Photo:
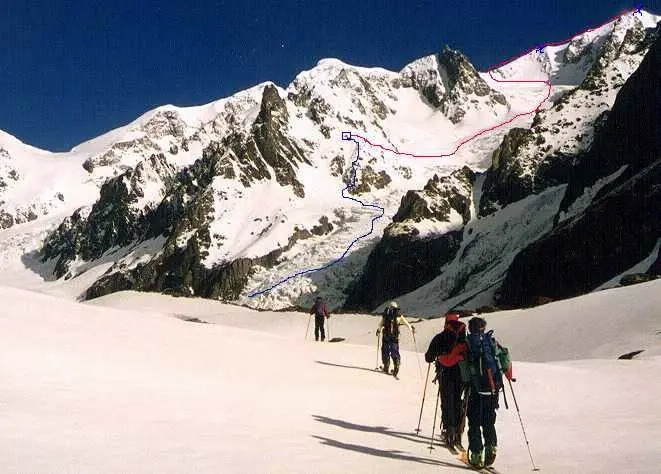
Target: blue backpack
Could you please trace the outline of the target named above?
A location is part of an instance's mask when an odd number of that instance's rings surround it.
[[[467,342],[468,349],[464,361],[460,362],[461,375],[464,383],[470,383],[477,392],[484,394],[497,394],[503,385],[503,372],[508,370],[510,365],[509,350],[498,343],[493,336],[493,329],[485,333],[475,332],[468,335]]]

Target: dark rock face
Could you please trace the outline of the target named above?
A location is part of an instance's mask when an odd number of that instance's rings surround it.
[[[99,198],[87,216],[81,208],[62,222],[55,231],[48,236],[41,251],[43,261],[58,257],[54,272],[56,277],[61,277],[68,271],[70,262],[79,256],[84,260],[94,260],[115,246],[120,247],[128,245],[143,235],[147,230],[147,223],[142,211],[131,206],[144,196],[144,187],[149,175],[156,176],[169,187],[175,170],[166,162],[164,155],[151,155],[147,162],[140,162],[135,169],[130,169],[118,177],[110,179],[102,186]]]
[[[462,233],[458,231],[452,231],[438,238],[433,238],[425,240],[412,240],[409,235],[384,236],[377,246],[370,255],[362,276],[352,290],[345,304],[344,309],[351,310],[371,310],[387,300],[413,290],[430,281],[440,274],[442,266],[454,257],[460,246]]]
[[[649,255],[661,234],[661,95],[661,38],[651,48],[638,69],[623,86],[603,127],[595,138],[593,146],[585,155],[572,175],[561,208],[566,209],[586,187],[626,164],[628,168],[622,175],[600,191],[591,205],[585,212],[562,223],[549,235],[525,249],[515,258],[501,290],[499,304],[510,306],[523,306],[532,304],[533,295],[545,295],[555,299],[576,296],[592,290],[615,275],[622,273]]]
[[[620,279],[619,283],[623,286],[627,286],[646,282],[654,280],[657,278],[655,275],[651,275],[646,273],[636,273],[634,274],[629,274],[625,275]]]
[[[212,203],[208,192],[203,192],[196,204],[188,207],[177,225],[177,229],[168,239],[161,255],[146,264],[142,264],[129,271],[112,273],[96,281],[85,293],[85,299],[96,298],[113,292],[126,290],[147,291],[155,291],[178,296],[195,296],[225,300],[234,300],[238,298],[246,284],[254,266],[269,268],[277,264],[280,255],[293,247],[296,242],[313,236],[308,230],[297,230],[289,239],[287,245],[258,258],[240,258],[209,268],[202,263],[210,243],[208,221]],[[197,229],[184,248],[177,246],[177,238],[184,232],[191,229]],[[312,229],[316,234],[332,230],[332,225],[323,216],[320,220],[321,225]]]
[[[461,245],[462,237],[462,230],[452,230],[439,235],[421,238],[415,224],[423,220],[448,223],[452,208],[462,216],[464,226],[470,219],[470,208],[472,188],[476,176],[467,166],[444,177],[433,176],[422,191],[409,191],[403,198],[392,223],[386,229],[383,237],[371,253],[361,276],[349,289],[349,296],[345,304],[345,310],[370,310],[387,300],[396,296],[413,290],[437,277],[441,272],[443,266],[454,258]]]
[[[569,182],[568,188],[560,210],[566,210],[583,192],[585,188],[591,186],[599,179],[615,172],[623,165],[627,165],[625,172],[610,186],[603,189],[602,193],[626,180],[657,159],[661,156],[661,79],[661,42],[657,40],[651,48],[640,66],[623,86],[605,123],[596,137],[590,150],[582,157],[572,171],[572,178]]]
[[[358,195],[364,193],[369,192],[373,189],[384,189],[392,180],[391,178],[383,169],[377,173],[371,165],[366,165],[357,170],[361,177],[357,180],[358,184],[356,186],[352,186],[354,180],[352,174],[354,173],[346,173],[345,183],[349,186],[349,194]]]
[[[500,146],[493,154],[493,163],[487,174],[480,204],[480,216],[485,216],[532,193],[538,193],[549,187],[570,182],[570,189],[565,207],[582,192],[583,188],[574,177],[575,173],[591,175],[592,180],[589,184],[617,170],[611,163],[601,163],[596,167],[591,159],[584,159],[589,142],[591,128],[595,136],[606,137],[600,132],[607,122],[617,130],[617,122],[608,121],[609,111],[605,110],[595,115],[609,105],[598,98],[622,87],[624,80],[620,73],[613,73],[613,63],[622,56],[640,55],[650,47],[651,41],[657,33],[652,30],[646,30],[639,20],[622,35],[622,26],[618,20],[615,31],[608,35],[600,47],[597,57],[580,86],[560,98],[551,109],[537,112],[531,129],[512,129],[504,138]],[[566,111],[571,106],[579,116],[570,119]],[[636,127],[636,120],[631,120],[630,127]],[[582,117],[582,126],[577,126]],[[580,169],[583,161],[585,170]],[[578,185],[579,191],[572,189]],[[584,52],[579,46],[576,50]]]
[[[309,163],[298,145],[288,137],[288,115],[286,106],[273,85],[267,85],[264,89],[259,113],[248,135],[238,132],[230,133],[219,143],[211,143],[196,162],[177,173],[165,160],[164,155],[157,155],[105,183],[99,198],[87,216],[81,209],[67,219],[48,237],[41,254],[44,261],[57,257],[55,275],[60,277],[66,274],[74,259],[95,260],[114,247],[125,248],[157,237],[165,237],[166,241],[158,255],[132,269],[126,269],[122,263],[116,263],[107,274],[88,289],[85,297],[93,298],[115,291],[130,289],[149,291],[162,291],[179,295],[193,295],[234,299],[241,291],[254,265],[273,266],[281,253],[291,248],[297,240],[330,232],[334,226],[324,216],[312,230],[296,229],[286,246],[254,259],[242,258],[209,268],[203,264],[212,240],[209,229],[214,216],[214,201],[216,193],[224,194],[212,186],[216,177],[239,180],[246,188],[256,181],[274,179],[282,186],[292,186],[295,196],[305,196],[302,184],[297,180],[295,168],[301,163]],[[159,183],[163,199],[141,209],[140,204],[147,180]],[[170,134],[180,134],[175,118],[165,114],[149,125]]]
[[[445,92],[445,90],[442,84],[438,70],[434,68],[422,72],[418,71],[412,73],[401,81],[402,85],[411,87],[417,90],[432,107],[436,108],[440,107],[442,98]]]
[[[624,54],[635,54],[648,47],[653,41],[653,34],[648,33],[640,21],[636,21],[633,27],[627,30],[624,37],[621,41],[618,37],[619,29],[622,18],[615,21],[615,29],[607,36],[600,49],[599,58],[595,63],[584,79],[580,87],[583,89],[593,91],[599,94],[607,87],[607,82],[605,76],[605,72],[610,63],[617,59]]]
[[[430,57],[414,63],[402,71],[401,84],[406,87],[413,87],[421,94],[432,107],[440,109],[454,124],[459,123],[463,118],[466,112],[465,107],[467,102],[476,97],[489,97],[489,104],[507,105],[507,100],[503,95],[489,87],[476,70],[465,55],[446,46],[441,53],[434,56],[435,62],[430,61]]]
[[[310,164],[299,147],[287,137],[288,115],[285,102],[279,95],[274,85],[267,85],[264,90],[260,111],[252,128],[252,133],[256,147],[264,161],[274,169],[277,182],[282,185],[291,185],[294,189],[295,194],[300,197],[305,196],[302,184],[297,180],[294,168],[298,162],[304,162]]]
[[[532,192],[533,184],[532,176],[524,176],[522,163],[518,156],[520,148],[531,143],[534,138],[534,132],[528,129],[514,128],[505,135],[501,144],[492,154],[492,164],[487,173],[483,187],[483,192],[479,207],[479,216],[484,216],[493,212],[501,206],[520,200]]]
[[[393,222],[400,223],[407,221],[420,222],[425,219],[434,219],[441,222],[448,221],[451,209],[455,209],[462,217],[464,225],[470,220],[470,207],[471,201],[470,194],[475,178],[475,173],[466,166],[454,172],[449,176],[439,177],[435,174],[422,191],[409,191],[402,199],[399,209],[393,218]]]
[[[219,175],[232,179],[236,178],[247,188],[254,182],[272,178],[270,168],[274,171],[276,181],[283,186],[291,186],[298,197],[305,197],[304,187],[296,177],[296,169],[300,162],[310,164],[303,152],[295,142],[288,137],[288,114],[284,100],[280,97],[274,85],[267,85],[264,89],[260,111],[248,135],[238,132],[231,133],[224,137],[220,144],[213,144],[210,152],[218,155],[217,164]]]
[[[438,57],[439,64],[442,69],[441,76],[447,92],[440,101],[439,108],[454,124],[459,123],[463,118],[465,114],[464,102],[471,96],[483,97],[490,96],[492,104],[507,105],[506,98],[501,94],[491,89],[478,73],[467,58],[461,53],[446,47]]]
[[[3,210],[1,211],[0,212],[0,229],[5,229],[13,226],[14,224],[14,219],[12,215]]]
[[[498,306],[528,306],[533,304],[534,295],[543,295],[556,299],[572,297],[591,291],[615,275],[622,273],[649,255],[661,234],[661,158],[655,163],[596,201],[585,213],[561,224],[552,233],[523,250],[515,259],[504,282],[498,302]]]
[[[512,203],[520,200],[531,194],[540,192],[550,187],[566,183],[569,178],[574,160],[573,156],[557,152],[548,155],[534,165],[521,159],[520,151],[523,147],[534,146],[541,146],[543,142],[543,136],[538,134],[532,129],[514,128],[507,133],[502,142],[492,155],[492,165],[487,172],[483,188],[483,192],[479,205],[479,215],[482,217],[492,213],[498,209]]]

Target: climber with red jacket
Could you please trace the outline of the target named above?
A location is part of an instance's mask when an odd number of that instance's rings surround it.
[[[435,362],[441,400],[442,420],[441,436],[448,447],[461,447],[461,437],[463,429],[463,419],[461,399],[463,386],[460,369],[458,363],[462,360],[467,349],[466,340],[466,327],[464,323],[459,321],[459,314],[449,313],[446,317],[445,326],[442,332],[438,334],[433,338],[425,355],[425,359],[428,363]]]

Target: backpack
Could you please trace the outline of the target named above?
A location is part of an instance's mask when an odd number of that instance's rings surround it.
[[[399,326],[397,320],[400,314],[400,308],[395,308],[389,307],[385,309],[382,315],[384,319],[383,336],[384,340],[389,341],[394,341],[398,340],[399,334]]]
[[[471,333],[468,337],[468,349],[464,361],[460,362],[460,369],[463,382],[471,385],[478,392],[484,394],[497,394],[503,386],[503,376],[510,368],[511,362],[508,349],[500,345],[493,336],[493,330],[486,333]]]
[[[324,305],[323,300],[319,299],[315,301],[314,306],[314,312],[316,316],[324,316]]]

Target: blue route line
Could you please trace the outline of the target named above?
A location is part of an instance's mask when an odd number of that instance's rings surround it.
[[[302,271],[290,276],[267,288],[267,289],[250,293],[248,297],[253,298],[262,294],[269,292],[279,286],[293,279],[306,274],[323,270],[335,265],[344,259],[354,245],[360,240],[372,234],[374,230],[374,223],[385,214],[385,209],[375,204],[367,204],[360,200],[350,196],[345,195],[346,190],[356,188],[357,173],[357,169],[360,158],[360,142],[353,138],[349,132],[342,132],[342,140],[356,142],[356,159],[352,162],[351,169],[352,178],[350,184],[348,184],[341,190],[342,198],[354,201],[364,207],[379,210],[380,215],[372,217],[370,231],[354,239],[340,257],[321,267]]]

